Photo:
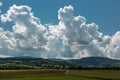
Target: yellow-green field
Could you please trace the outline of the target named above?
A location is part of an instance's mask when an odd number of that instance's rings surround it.
[[[49,69],[47,70],[1,70],[0,73],[0,80],[91,80],[106,79],[111,79],[115,80],[116,79],[120,79],[120,71],[118,70],[57,70]]]

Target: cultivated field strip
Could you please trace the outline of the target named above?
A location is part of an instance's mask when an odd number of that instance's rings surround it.
[[[120,80],[120,70],[64,70],[60,69],[62,70],[58,69],[40,69],[38,70],[1,70],[0,73],[0,80],[10,80],[8,79],[13,80],[11,79],[16,80],[13,78],[17,78],[19,80],[19,78],[21,78],[20,80],[23,78],[30,78],[34,77],[32,78],[36,77],[40,78],[44,78],[43,80],[50,77],[56,78],[56,76],[58,76],[60,78],[61,75],[61,77],[64,76],[62,77],[66,76],[71,77],[69,76],[73,77],[84,78],[89,78],[94,80],[97,79],[97,80],[100,79],[116,80]],[[68,80],[66,79],[60,79],[62,80]],[[56,80],[58,79],[54,79]]]

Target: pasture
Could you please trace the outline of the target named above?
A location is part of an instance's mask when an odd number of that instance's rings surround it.
[[[115,80],[120,79],[120,71],[118,70],[64,70],[60,69],[62,70],[58,69],[43,69],[39,70],[39,69],[37,70],[1,70],[0,73],[0,80],[96,80],[103,79],[101,80],[105,79],[108,80],[106,79],[111,79]]]

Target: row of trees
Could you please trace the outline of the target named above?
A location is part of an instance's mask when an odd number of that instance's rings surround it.
[[[85,67],[82,66],[78,66],[66,65],[49,65],[45,64],[40,66],[39,64],[39,66],[35,66],[20,64],[21,65],[15,64],[0,64],[0,68],[1,70],[10,69],[64,69],[77,70],[120,70],[120,67],[111,66],[101,67],[100,66],[96,67],[93,66],[92,68],[92,66],[88,67],[83,66]]]
[[[87,66],[82,67],[84,66],[76,66],[78,67],[74,66],[70,66],[72,67],[69,67],[69,69],[80,70],[120,70],[120,67],[112,66],[102,66],[104,67],[100,66],[96,66],[98,67],[92,66],[94,67],[90,66],[86,67]]]

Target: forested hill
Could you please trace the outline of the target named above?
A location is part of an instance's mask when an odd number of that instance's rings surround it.
[[[0,69],[53,69],[51,68],[56,69],[62,68],[60,69],[64,68],[68,68],[68,67],[73,65],[63,60],[58,61],[60,60],[56,61],[52,59],[47,59],[39,58],[25,57],[16,57],[14,58],[0,58]]]
[[[73,59],[66,61],[68,62],[76,65],[85,66],[93,66],[97,67],[98,65],[98,67],[101,66],[107,66],[105,67],[109,66],[113,66],[120,67],[120,60],[111,59],[103,57],[86,57],[88,58],[77,59]]]
[[[62,59],[46,59],[40,58],[24,57],[16,57],[14,58],[0,58],[0,69],[84,69],[88,68],[86,69],[90,68],[88,69],[95,68],[101,68],[105,69],[103,68],[106,67],[104,68],[109,67],[109,69],[113,68],[117,69],[115,68],[119,69],[120,67],[120,60],[116,60],[107,58],[99,57],[91,57],[79,59],[70,59],[66,60]]]

